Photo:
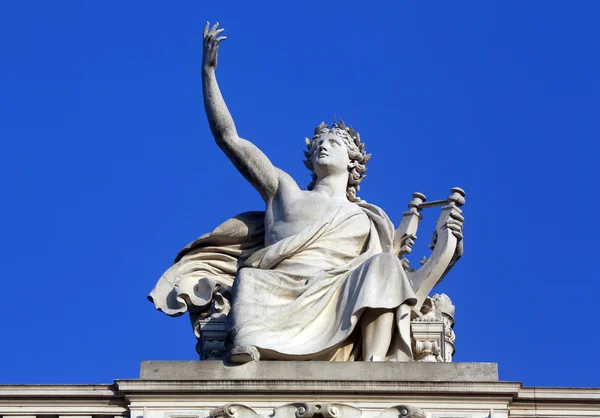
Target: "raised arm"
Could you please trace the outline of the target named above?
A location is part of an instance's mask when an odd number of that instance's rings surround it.
[[[222,96],[216,78],[215,73],[219,44],[227,37],[218,35],[225,29],[218,29],[218,22],[210,29],[207,21],[204,31],[202,71],[204,105],[211,131],[217,144],[224,152],[241,173],[259,192],[265,201],[273,197],[278,188],[280,170],[275,167],[261,150],[249,141],[239,137],[233,120]]]

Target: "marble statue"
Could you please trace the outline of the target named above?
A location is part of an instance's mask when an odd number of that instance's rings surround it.
[[[434,254],[420,269],[412,269],[404,257],[412,247],[421,210],[427,203],[424,196],[416,193],[397,231],[383,210],[360,199],[357,195],[370,158],[358,133],[342,121],[317,126],[311,139],[306,138],[305,164],[313,176],[307,190],[303,190],[291,176],[274,165],[264,153],[251,142],[240,137],[220,91],[215,74],[220,43],[226,38],[216,24],[210,28],[207,22],[204,32],[202,75],[204,104],[211,131],[217,144],[240,172],[258,192],[265,202],[265,212],[246,212],[227,221],[184,248],[158,282],[148,298],[163,312],[174,317],[189,312],[193,320],[215,317],[226,317],[228,358],[231,362],[241,363],[253,360],[408,361],[413,359],[410,329],[411,318],[418,314],[430,291],[443,277],[462,253],[462,217],[458,207],[464,203],[464,192],[456,188],[450,198],[430,205],[444,205],[434,241]]]

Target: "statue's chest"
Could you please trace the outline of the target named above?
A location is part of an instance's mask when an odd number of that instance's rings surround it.
[[[276,217],[280,221],[292,223],[312,223],[327,216],[333,211],[339,208],[344,203],[319,196],[305,196],[293,199],[284,199],[276,207],[277,210]]]
[[[303,196],[293,199],[283,199],[273,202],[271,206],[267,209],[266,224],[266,237],[268,243],[273,243],[285,238],[296,234],[316,222],[329,216],[334,211],[338,209],[345,204],[336,200],[324,198],[320,196]]]

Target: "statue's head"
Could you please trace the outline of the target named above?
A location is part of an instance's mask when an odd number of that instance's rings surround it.
[[[364,144],[360,140],[360,135],[351,127],[347,127],[341,119],[340,122],[334,122],[331,127],[323,122],[316,128],[312,139],[305,138],[308,150],[304,152],[307,159],[303,162],[312,173],[312,180],[307,189],[312,191],[317,180],[330,174],[347,173],[348,179],[346,195],[349,201],[355,202],[360,200],[356,195],[367,170],[366,165],[370,158],[370,154],[366,154]]]

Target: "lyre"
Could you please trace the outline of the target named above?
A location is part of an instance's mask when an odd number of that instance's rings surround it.
[[[460,188],[456,187],[451,189],[451,194],[447,199],[427,202],[424,193],[413,193],[413,198],[408,205],[409,210],[403,213],[402,220],[394,235],[394,253],[401,259],[409,280],[416,294],[418,302],[414,309],[417,313],[431,291],[447,274],[462,254],[462,224],[464,220],[460,207],[465,204],[465,192]],[[441,214],[437,222],[433,241],[430,247],[433,253],[422,262],[421,266],[416,269],[412,268],[405,256],[411,253],[414,243],[417,238],[417,230],[422,217],[421,210],[438,206],[442,206]]]

